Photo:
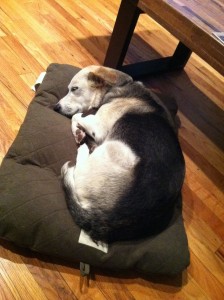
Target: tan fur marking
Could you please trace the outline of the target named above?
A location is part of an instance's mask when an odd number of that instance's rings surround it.
[[[103,67],[99,67],[95,72],[95,74],[102,78],[108,83],[112,85],[116,84],[118,79],[118,73],[116,71],[110,70],[107,69]]]

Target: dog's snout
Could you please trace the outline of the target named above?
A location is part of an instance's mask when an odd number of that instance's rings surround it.
[[[61,106],[58,102],[54,107],[54,111],[59,112],[61,111]]]

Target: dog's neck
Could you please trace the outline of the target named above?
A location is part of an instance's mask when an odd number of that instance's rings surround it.
[[[132,81],[134,82],[129,82],[128,84],[121,86],[114,86],[112,87],[106,92],[101,100],[100,107],[104,104],[109,103],[118,98],[128,99],[133,98],[138,98],[145,101],[154,108],[156,112],[168,122],[175,132],[177,132],[177,130],[175,122],[169,110],[156,94],[149,89],[144,86],[142,82],[136,81]]]
[[[107,94],[108,94],[110,90],[111,89],[107,86],[99,88],[98,88],[94,94],[91,100],[91,105],[90,103],[89,109],[100,109],[98,108],[104,104],[103,98],[104,99]]]

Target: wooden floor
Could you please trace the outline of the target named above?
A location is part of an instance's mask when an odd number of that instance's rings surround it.
[[[139,278],[132,275],[126,277],[95,270],[94,275],[89,281],[80,277],[78,268],[44,257],[24,251],[2,242],[0,248],[0,299],[140,299],[207,299],[218,300],[224,299],[224,198],[223,193],[224,185],[223,178],[224,168],[223,152],[224,144],[223,125],[224,78],[194,54],[192,56],[184,71],[150,78],[146,82],[148,86],[157,89],[178,102],[181,125],[179,133],[187,167],[185,183],[183,189],[183,212],[191,255],[191,264],[181,277],[171,278]],[[39,74],[52,62],[66,63],[82,67],[92,64],[102,64],[111,34],[120,0],[44,0],[0,0],[0,159],[2,159],[15,137],[24,118],[28,106],[33,96],[30,88]],[[126,60],[132,62],[171,54],[177,42],[173,37],[147,16],[141,14]]]

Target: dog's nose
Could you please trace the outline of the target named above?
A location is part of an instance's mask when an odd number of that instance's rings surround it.
[[[59,112],[60,112],[61,108],[61,105],[58,103],[57,103],[54,108],[54,111]]]

